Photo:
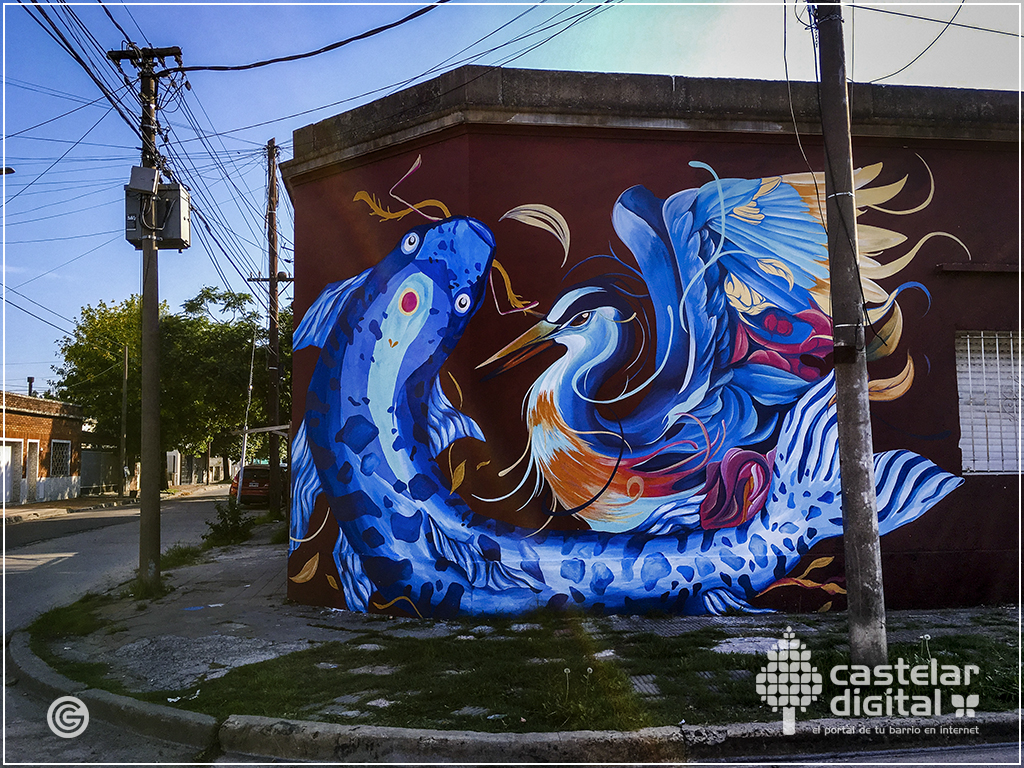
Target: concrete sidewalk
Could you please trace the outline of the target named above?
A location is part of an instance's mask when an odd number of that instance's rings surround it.
[[[14,524],[31,520],[44,519],[74,513],[109,508],[138,506],[138,500],[130,497],[120,499],[113,492],[103,494],[87,495],[66,499],[36,502],[17,505],[4,505],[3,510],[3,524]],[[201,484],[175,486],[161,493],[161,499],[186,496],[209,486]],[[224,490],[226,496],[228,487],[225,483]]]
[[[56,674],[31,651],[26,633],[15,633],[8,641],[8,659],[20,684],[49,700],[72,694],[86,703],[92,715],[143,733],[209,750],[281,760],[363,762],[671,762],[744,756],[857,750],[884,747],[1017,740],[1021,712],[983,713],[967,721],[950,713],[934,718],[894,718],[798,720],[796,735],[783,736],[781,716],[764,707],[764,722],[723,726],[675,725],[624,732],[514,733],[507,734],[379,727],[356,716],[352,725],[316,721],[331,709],[311,710],[307,721],[233,714],[222,723],[209,716],[92,689]],[[272,526],[262,526],[251,544],[212,551],[207,562],[174,570],[169,577],[174,590],[165,597],[143,605],[129,599],[115,599],[98,610],[111,629],[60,641],[50,650],[70,661],[108,663],[111,677],[135,693],[196,688],[238,666],[260,662],[327,642],[357,641],[363,632],[457,637],[459,623],[379,617],[287,603],[284,546],[269,544]],[[816,630],[797,614],[718,617],[610,617],[587,632],[611,627],[619,636],[648,632],[669,637],[711,625],[734,637],[732,649],[748,653],[763,652],[791,625],[805,637]],[[1002,638],[1016,622],[1016,607],[892,612],[890,642],[915,640],[927,632],[935,641],[944,634],[999,633]],[[816,615],[815,622],[845,623],[845,615]],[[921,736],[928,727],[946,729],[946,736]],[[955,731],[966,723],[977,730],[961,738]],[[476,633],[486,634],[486,620],[472,622]],[[849,733],[866,723],[863,734]]]

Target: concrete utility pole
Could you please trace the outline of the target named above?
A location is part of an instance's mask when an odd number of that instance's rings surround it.
[[[888,664],[886,630],[867,378],[863,298],[859,269],[850,127],[841,6],[837,3],[812,5],[819,39],[820,97],[823,140],[825,151],[826,205],[836,381],[845,560],[851,656],[852,663],[873,666]]]
[[[267,214],[269,299],[269,355],[268,418],[271,425],[279,425],[280,398],[279,394],[280,374],[280,357],[278,327],[278,242],[277,219],[278,194],[277,181],[277,147],[273,138],[267,143],[268,171],[268,210]],[[271,431],[268,436],[269,442],[269,511],[276,515],[280,513],[281,505],[280,438],[276,432]]]
[[[145,236],[142,243],[143,275],[141,361],[141,448],[139,579],[141,587],[154,590],[160,587],[160,493],[164,468],[160,439],[159,300],[157,231],[153,230]],[[159,170],[159,156],[156,145],[157,77],[154,72],[154,60],[181,56],[180,48],[133,48],[126,50],[109,51],[107,56],[116,63],[127,59],[139,70],[141,82],[140,86],[142,146],[142,167]],[[150,199],[155,211],[156,200]]]
[[[121,420],[121,427],[118,474],[119,478],[119,498],[123,499],[126,491],[126,478],[125,474],[126,462],[127,421],[127,405],[128,383],[129,349],[127,344],[124,344],[124,359],[122,389]]]

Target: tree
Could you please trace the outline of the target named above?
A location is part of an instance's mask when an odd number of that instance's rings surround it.
[[[265,425],[268,376],[266,362],[266,329],[250,295],[206,287],[195,297],[184,303],[180,314],[171,314],[166,304],[161,307],[161,444],[165,450],[179,449],[184,455],[202,455],[209,449],[214,455],[239,456],[241,437],[232,433],[243,427],[251,369],[253,390],[249,419],[250,426]],[[124,344],[129,348],[127,451],[130,462],[139,456],[141,423],[140,411],[140,298],[134,295],[120,303],[83,307],[73,334],[58,341],[64,364],[53,367],[57,378],[51,383],[60,399],[81,406],[87,418],[95,421],[94,433],[98,443],[118,445],[121,432],[121,396]],[[281,313],[282,367],[290,375],[290,313]],[[282,402],[282,413],[288,413],[288,403]],[[260,441],[250,441],[258,450]]]

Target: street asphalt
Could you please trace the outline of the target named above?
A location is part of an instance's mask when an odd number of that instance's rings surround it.
[[[417,730],[317,721],[315,711],[307,721],[234,714],[221,723],[209,716],[90,688],[57,674],[32,652],[25,631],[16,631],[6,638],[7,683],[45,703],[70,694],[85,703],[92,719],[180,746],[167,752],[170,762],[191,750],[202,759],[284,762],[379,763],[661,763],[733,760],[770,760],[772,755],[812,754],[816,763],[864,750],[982,744],[988,742],[1020,742],[1021,710],[991,714],[980,710],[968,721],[952,713],[930,718],[883,717],[797,720],[794,735],[783,735],[781,718],[766,708],[766,722],[711,726],[683,724],[625,732],[592,731],[559,733],[496,734],[471,731]],[[287,602],[284,547],[269,543],[269,531],[263,530],[252,543],[212,551],[205,562],[171,571],[172,593],[139,609],[133,600],[117,600],[103,608],[103,617],[118,629],[63,641],[53,651],[71,661],[103,661],[129,692],[190,688],[241,665],[257,663],[370,628],[377,632],[444,631],[424,620],[387,619]],[[674,634],[712,625],[730,634],[734,648],[755,636],[780,638],[787,626],[803,626],[799,616],[777,614],[757,617],[622,617],[616,625],[619,632]],[[985,621],[971,621],[975,614],[1018,617],[1017,607],[893,612],[917,633],[985,632]],[[937,728],[942,735],[923,736],[926,728]],[[26,520],[36,510],[20,511]]]

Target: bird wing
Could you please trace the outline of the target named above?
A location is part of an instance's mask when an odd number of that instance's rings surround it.
[[[737,319],[760,329],[768,309],[787,316],[786,328],[811,333],[811,324],[795,319],[799,312],[817,308],[814,296],[828,281],[826,236],[818,208],[807,201],[805,185],[799,189],[782,177],[754,179],[719,179],[662,200],[641,185],[623,192],[612,211],[616,233],[633,253],[647,286],[655,314],[654,372],[643,385],[648,396],[629,418],[628,433],[644,424],[649,428],[657,412],[664,430],[669,428],[686,413],[697,410],[729,380],[722,373],[733,361]],[[753,400],[764,401],[758,383],[782,389],[781,400],[790,401],[806,388],[806,381],[786,371],[769,371],[760,364],[743,381],[754,387]]]
[[[743,315],[756,314],[768,307],[775,307],[793,314],[812,306],[811,291],[828,281],[827,238],[823,224],[797,189],[780,176],[752,180],[726,179],[709,182],[698,191],[694,214],[698,226],[714,233],[722,244],[721,262],[726,274],[723,286],[733,307]]]

